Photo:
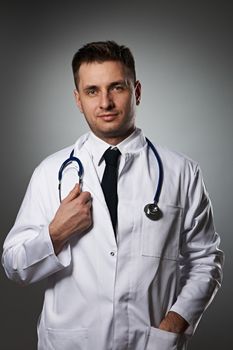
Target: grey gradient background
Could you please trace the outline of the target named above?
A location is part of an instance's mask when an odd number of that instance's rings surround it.
[[[214,1],[141,1],[138,5],[133,2],[121,1],[88,2],[84,5],[79,1],[54,2],[18,1],[1,2],[0,21],[1,137],[1,221],[1,244],[14,221],[33,169],[46,156],[74,142],[87,128],[75,105],[73,94],[73,83],[70,65],[73,54],[82,45],[91,40],[113,39],[130,47],[135,55],[138,77],[141,81],[143,89],[142,102],[137,113],[138,124],[150,139],[186,154],[200,163],[208,191],[212,199],[216,227],[222,238],[222,246],[226,254],[224,283],[216,298],[205,314],[191,343],[190,350],[227,350],[232,348],[232,297],[233,293],[232,276],[232,228],[233,120],[232,116],[233,98],[233,73],[232,69],[233,55],[233,10],[232,1]],[[36,324],[43,300],[43,282],[23,288],[7,280],[1,267],[0,302],[0,348],[5,350],[36,349]]]

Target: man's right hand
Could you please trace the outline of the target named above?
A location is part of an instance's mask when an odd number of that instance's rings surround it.
[[[49,226],[49,233],[51,237],[56,255],[61,251],[64,245],[72,235],[76,234],[80,234],[87,230],[92,224],[92,217],[91,206],[92,208],[91,194],[88,192],[81,192],[79,184],[76,184],[75,186],[68,195],[68,196],[63,199],[52,221]]]

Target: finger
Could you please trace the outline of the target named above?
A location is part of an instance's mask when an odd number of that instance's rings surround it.
[[[85,206],[89,208],[90,210],[92,206],[92,200],[90,199],[89,201],[85,203]]]
[[[91,193],[86,191],[81,193],[80,194],[78,199],[80,204],[85,204],[89,202],[91,203],[92,200]]]
[[[79,196],[81,192],[80,187],[81,186],[77,183],[78,184],[75,184],[74,188],[70,191],[68,195],[64,198],[62,202],[65,203],[67,203],[73,200]]]

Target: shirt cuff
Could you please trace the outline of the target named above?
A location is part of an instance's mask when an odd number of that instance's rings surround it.
[[[30,240],[25,242],[24,245],[26,256],[24,268],[25,269],[34,265],[39,264],[48,260],[50,265],[49,270],[54,271],[54,272],[66,267],[70,264],[71,259],[70,244],[68,243],[65,244],[61,252],[57,256],[55,253],[51,238],[49,232],[48,226],[44,226],[41,230],[37,236]]]

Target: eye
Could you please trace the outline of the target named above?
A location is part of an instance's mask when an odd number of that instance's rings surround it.
[[[90,88],[86,90],[86,94],[89,96],[95,96],[97,94],[97,90],[94,88]]]
[[[125,90],[126,86],[123,84],[117,84],[113,86],[112,89],[114,91],[120,92]]]

